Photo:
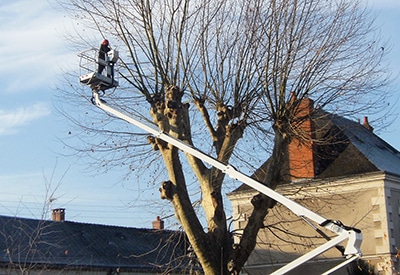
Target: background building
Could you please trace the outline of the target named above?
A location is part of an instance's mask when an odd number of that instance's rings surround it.
[[[306,118],[300,127],[303,131],[309,131],[310,140],[301,142],[295,139],[289,146],[288,161],[288,179],[276,188],[278,192],[287,196],[328,219],[339,220],[345,224],[362,230],[363,238],[361,249],[363,253],[362,261],[339,269],[333,274],[363,274],[358,272],[369,270],[378,274],[395,274],[399,271],[400,225],[400,153],[373,133],[373,129],[365,118],[363,124],[321,111],[311,112],[307,116],[307,110],[313,110],[312,101],[307,99],[303,103],[303,114]],[[327,241],[303,220],[278,203],[268,214],[264,223],[264,228],[260,230],[258,243],[247,263],[245,270],[248,274],[267,274]],[[243,185],[228,195],[232,203],[235,220],[234,226],[237,233],[244,227],[252,210],[250,199],[258,193],[245,185]],[[332,249],[312,261],[294,270],[288,274],[318,274],[343,261],[342,253],[337,249]]]
[[[13,217],[0,216],[0,274],[135,274],[188,274],[195,269],[194,260],[188,249],[189,245],[183,232],[164,230],[162,220],[158,217],[153,223],[154,229],[143,229],[80,223],[65,221],[65,209],[54,209],[53,214],[53,221],[38,220]]]

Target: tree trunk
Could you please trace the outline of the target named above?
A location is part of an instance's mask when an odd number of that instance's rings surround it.
[[[265,195],[260,193],[252,198],[251,202],[254,208],[245,228],[239,244],[234,245],[234,248],[231,254],[228,268],[231,274],[239,274],[250,254],[254,249],[256,244],[257,236],[259,229],[263,227],[265,218],[268,213],[269,209],[273,207],[277,202]],[[278,131],[276,129],[275,134],[273,153],[264,165],[266,168],[263,176],[265,185],[273,189],[282,181],[284,170],[285,172],[285,161],[288,150],[288,139]]]

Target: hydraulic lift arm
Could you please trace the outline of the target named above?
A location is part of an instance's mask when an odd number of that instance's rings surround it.
[[[319,226],[327,229],[338,235],[330,240],[327,236],[328,241],[324,244],[291,262],[271,274],[284,274],[302,264],[315,257],[336,246],[343,241],[347,241],[343,254],[347,259],[340,264],[329,270],[325,274],[329,274],[361,256],[360,246],[362,241],[362,235],[360,230],[343,225],[341,222],[327,219],[273,190],[256,180],[236,170],[233,166],[225,164],[195,148],[171,136],[155,127],[149,125],[131,117],[124,113],[109,106],[102,101],[97,90],[93,88],[93,96],[95,105],[105,111],[136,126],[162,140],[169,143],[183,151],[190,154],[203,161],[219,169],[233,179],[240,181],[280,203],[300,217],[304,219],[309,223],[312,221]],[[314,228],[318,231],[321,229]]]

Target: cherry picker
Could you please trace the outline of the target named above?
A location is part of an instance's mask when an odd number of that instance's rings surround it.
[[[118,88],[118,83],[114,78],[114,65],[118,59],[118,52],[113,50],[108,53],[105,61],[97,59],[85,52],[80,54],[81,60],[81,68],[87,72],[80,77],[80,82],[88,86],[92,89],[93,103],[102,110],[142,129],[143,130],[193,156],[215,167],[233,179],[240,181],[280,203],[286,207],[307,223],[328,241],[270,274],[277,275],[284,274],[334,247],[340,247],[339,244],[347,241],[345,246],[341,250],[344,257],[344,261],[322,274],[329,274],[357,259],[362,255],[360,248],[362,240],[362,235],[360,230],[352,227],[346,226],[339,221],[327,219],[294,201],[284,196],[260,182],[242,173],[229,164],[225,164],[194,147],[185,143],[178,139],[171,136],[154,126],[132,117],[122,111],[108,106],[101,97],[107,89]],[[101,75],[86,64],[92,63],[93,67],[99,64],[106,66],[107,71],[107,75]],[[329,238],[320,228],[324,228],[336,234],[334,238]]]

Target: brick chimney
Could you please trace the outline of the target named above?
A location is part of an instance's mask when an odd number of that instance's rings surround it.
[[[313,122],[309,116],[313,109],[314,105],[314,101],[308,98],[303,98],[299,105],[297,113],[295,117],[299,119],[298,125],[292,125],[297,128],[297,132],[304,137],[300,140],[294,137],[289,146],[289,167],[290,175],[292,180],[302,178],[313,178],[315,175],[316,159],[314,147],[315,146],[312,138],[314,130]]]
[[[164,229],[164,221],[162,220],[161,219],[159,216],[157,216],[155,221],[152,222],[153,229],[162,230]]]
[[[58,222],[64,222],[65,220],[65,208],[56,208],[58,209],[53,209],[52,212],[52,220]]]

